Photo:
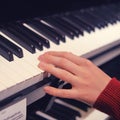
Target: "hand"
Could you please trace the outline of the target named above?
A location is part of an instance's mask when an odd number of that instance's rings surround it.
[[[71,53],[65,52],[56,52],[50,51],[52,52],[47,52],[39,57],[38,59],[40,62],[38,66],[41,69],[50,73],[66,82],[71,83],[72,87],[71,89],[59,89],[48,86],[44,88],[45,92],[54,96],[66,98],[76,99],[77,100],[82,101],[92,106],[97,99],[97,98],[109,82],[111,78],[106,74],[90,61],[89,60],[75,55]]]

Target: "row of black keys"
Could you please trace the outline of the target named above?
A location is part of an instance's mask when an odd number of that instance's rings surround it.
[[[114,24],[117,20],[120,20],[120,7],[119,3],[118,5],[111,4],[113,5],[102,6],[94,8],[85,9],[85,10],[71,12],[60,15],[55,15],[50,17],[42,18],[43,21],[52,26],[52,27],[49,26],[40,21],[42,19],[40,18],[35,18],[31,20],[28,20],[20,22],[13,23],[9,23],[5,25],[1,25],[1,31],[11,38],[17,43],[21,46],[25,48],[27,50],[32,53],[35,53],[35,49],[43,50],[43,46],[49,48],[50,46],[49,40],[50,40],[56,44],[58,44],[61,42],[59,41],[65,42],[65,36],[67,36],[71,39],[74,39],[74,37],[79,37],[79,35],[83,35],[83,32],[86,31],[90,33],[90,32],[95,30],[95,28],[99,28],[99,29],[103,28],[108,25],[108,23]],[[24,57],[23,56],[23,52],[22,48],[16,45],[5,38],[1,35],[0,36],[0,55],[1,55],[6,59],[9,61],[13,61],[13,54],[20,58]],[[35,33],[24,26],[23,27],[23,23],[26,23],[40,33],[45,36],[45,38]]]
[[[46,105],[49,104],[49,101],[52,96],[46,95],[46,96],[28,106],[27,111],[27,120],[48,120],[44,117],[36,114],[38,113],[35,112],[40,111],[50,116],[59,120],[75,120],[77,116],[80,117],[82,117],[81,113],[78,111],[71,108],[65,106],[59,103],[55,102],[54,101],[50,109],[46,110]],[[87,113],[89,106],[81,102],[74,100],[61,98],[57,98],[57,99],[67,103],[80,109]],[[67,84],[62,88],[69,89],[71,88],[71,85],[70,84]]]
[[[46,112],[42,111],[44,113],[52,117],[57,119],[58,120],[75,120],[77,116],[80,117],[81,117],[81,114],[77,111],[69,108],[65,106],[60,104],[54,103],[51,109]],[[41,111],[40,106],[41,105],[37,105],[33,107],[32,108],[32,109],[27,108],[29,109],[28,115],[27,113],[27,120],[48,120],[44,117],[36,114],[37,111]],[[31,113],[30,111],[31,110]]]

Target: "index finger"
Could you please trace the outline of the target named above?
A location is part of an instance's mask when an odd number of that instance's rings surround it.
[[[46,54],[51,55],[59,57],[61,57],[65,58],[74,63],[78,65],[81,65],[85,63],[86,59],[82,57],[72,54],[74,53],[68,52],[62,52],[64,51],[60,52],[54,51],[50,51],[43,54]],[[38,57],[38,59],[39,59],[39,58]]]
[[[73,74],[68,71],[65,70],[61,68],[59,68],[51,64],[46,63],[42,62],[40,62],[38,66],[40,68],[45,71],[46,71],[51,74],[57,77],[58,78],[60,78],[62,80],[72,84],[73,85],[77,84],[76,83],[77,80],[78,82],[78,78]]]

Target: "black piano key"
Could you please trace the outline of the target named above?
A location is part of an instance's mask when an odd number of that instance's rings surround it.
[[[57,119],[58,120],[67,120],[68,118],[67,117],[62,115],[61,117],[60,113],[56,112],[58,111],[52,110],[47,113],[48,114],[53,117]]]
[[[46,120],[48,119],[41,117],[43,116],[39,116],[35,114],[29,113],[27,116],[27,120]]]
[[[11,61],[13,61],[13,56],[12,52],[2,45],[0,43],[0,55],[4,57],[4,58],[10,62]]]
[[[72,120],[75,120],[73,118],[73,116],[69,117],[67,114],[63,113],[63,110],[62,112],[55,109],[56,108],[51,108],[50,110],[46,112],[46,113],[55,118],[59,120],[71,120],[70,118],[72,118]]]
[[[113,8],[112,10],[107,7],[103,5],[104,6],[99,7],[104,11],[105,14],[105,11],[111,20],[112,21],[114,22],[112,23],[116,23],[117,19],[117,18],[113,13]]]
[[[29,39],[27,39],[22,35],[14,29],[13,29],[9,27],[4,27],[6,28],[2,29],[3,34],[4,33],[12,39],[17,43],[23,47],[27,50],[32,53],[35,53],[35,46],[29,41],[27,40]]]
[[[84,14],[79,14],[81,13],[77,14],[76,12],[75,16],[77,17],[82,21],[88,25],[93,29],[95,29],[96,25],[92,22],[91,22],[90,18],[88,18],[84,17]]]
[[[88,111],[88,108],[91,107],[86,104],[82,102],[70,99],[58,98],[65,102],[74,106],[76,106],[76,107],[81,109],[86,112]]]
[[[50,48],[50,44],[48,40],[39,35],[32,31],[22,25],[22,23],[16,23],[17,29],[18,27],[21,31],[25,32],[23,33],[25,34],[35,41],[41,42],[46,48]]]
[[[61,104],[55,103],[54,103],[52,107],[52,109],[56,108],[55,109],[64,113],[67,115],[75,116],[79,116],[80,117],[81,116],[79,112],[70,108],[67,107]]]
[[[66,102],[67,103],[68,103],[81,109],[84,111],[87,111],[90,106],[89,106],[86,104],[82,102],[70,99],[62,98],[58,98]],[[71,89],[72,87],[72,85],[68,83],[64,85],[63,88],[64,89]]]
[[[100,66],[100,70],[101,69],[107,74],[111,77],[116,76],[116,79],[117,77],[119,81],[120,79],[120,70],[119,72],[120,64],[120,53],[119,55],[106,63],[105,63]]]
[[[62,112],[60,111],[55,110],[57,109],[52,109],[50,110],[46,113],[53,117],[57,119],[58,120],[71,120],[70,117],[69,117]],[[72,120],[74,119],[72,118],[71,116]]]
[[[41,24],[41,25],[45,25],[44,26],[48,31],[49,29],[50,34],[52,34],[56,37],[58,37],[58,39],[64,42],[65,42],[65,35],[59,33],[58,31],[47,25],[46,25],[39,21]]]
[[[96,8],[93,10],[94,14],[96,14],[106,21],[108,23],[114,24],[112,23],[114,23],[108,15],[108,12],[106,15],[106,11],[104,11],[99,8],[100,9]],[[103,12],[104,12],[104,13],[103,14]]]
[[[71,23],[75,25],[75,26],[80,28],[88,32],[89,33],[93,30],[86,24],[79,20],[80,19],[75,16],[71,15],[68,15],[64,18],[70,21],[71,22],[73,22]]]
[[[22,29],[15,24],[13,23],[9,23],[9,25],[8,26],[14,29],[18,32],[20,32],[18,33],[22,35],[20,36],[22,36],[28,41],[32,43],[30,44],[33,44],[37,49],[42,50],[43,50],[43,46],[41,42],[37,40],[34,39],[31,34],[24,33],[27,32],[22,30],[24,29]]]
[[[104,22],[103,24],[103,20],[99,17],[98,16],[91,13],[87,10],[85,10],[86,16],[87,14],[89,18],[89,15],[91,17],[93,21],[95,21],[97,26],[99,27],[97,28],[104,28],[105,24]]]
[[[36,20],[42,24],[43,24],[46,29],[49,30],[50,34],[52,31],[52,34],[58,37],[59,37],[59,39],[63,42],[65,42],[65,35],[62,34],[53,28],[49,26],[42,22],[41,23],[41,19],[39,18],[35,18],[35,20]]]
[[[80,34],[83,35],[83,32],[78,29],[71,24],[60,17],[56,16],[54,16],[54,19],[60,24],[67,28],[72,32],[73,32],[74,36],[78,37]]]
[[[10,41],[8,40],[4,37],[0,35],[0,44],[7,48],[8,49],[13,53],[20,58],[24,57],[23,56],[23,52],[21,48]]]
[[[54,16],[53,16],[49,19],[51,19],[57,24],[61,26],[67,30],[68,32],[69,30],[69,33],[75,37],[75,36],[79,36],[77,35],[76,34],[73,30],[74,29],[71,29],[71,27],[66,25],[61,21]]]
[[[84,11],[82,12],[79,13],[81,14],[77,13],[82,17],[82,19],[87,21],[95,27],[99,28],[100,30],[102,26],[101,25],[99,20],[96,20],[98,19],[88,13]]]
[[[90,27],[91,31],[94,31],[95,29],[95,24],[94,26],[91,22],[90,24],[89,18],[87,21],[87,19],[83,19],[80,15],[76,14],[73,15],[78,18],[80,21],[81,22],[82,22],[88,26]]]
[[[81,117],[79,116],[81,116],[79,112],[67,107],[63,105],[57,104],[59,103],[54,103],[52,107],[49,111],[47,111],[48,114],[52,114],[50,115],[55,117],[64,120],[62,119],[66,120],[66,119],[70,120],[74,120],[76,117],[77,116]]]
[[[64,35],[60,33],[56,30],[48,26],[46,26],[46,30],[47,29],[53,33],[54,34],[56,34],[54,35],[59,37],[59,40],[62,40],[60,41],[65,42],[65,35]]]
[[[54,28],[60,32],[60,33],[65,35],[72,39],[74,39],[74,37],[73,33],[64,27],[59,24],[51,17],[49,18],[45,18],[43,19],[44,21],[52,26],[54,27],[52,28]]]
[[[31,27],[39,32],[50,40],[56,44],[59,44],[60,38],[52,33],[51,31],[46,28],[48,27],[46,27],[41,23],[37,21],[30,21],[25,23],[27,23],[27,24],[31,26]]]
[[[76,23],[72,21],[74,20],[71,21],[70,19],[66,18],[65,14],[63,17],[62,15],[62,19],[72,25],[80,31],[81,35],[84,35],[84,31],[86,30],[82,29],[84,28],[80,26]]]
[[[120,9],[120,5],[118,6],[114,4],[111,4],[107,7],[110,11],[111,9],[112,14],[114,14],[116,18],[116,20],[120,21],[120,11],[119,13]]]
[[[93,13],[92,10],[93,9],[95,8],[89,8],[91,9],[87,9],[86,12],[95,17],[99,20],[102,27],[108,26],[106,22],[98,15]]]
[[[93,14],[96,15],[103,20],[106,25],[108,25],[109,22],[108,22],[107,18],[102,15],[99,11],[97,12],[95,8],[92,8],[88,10]]]

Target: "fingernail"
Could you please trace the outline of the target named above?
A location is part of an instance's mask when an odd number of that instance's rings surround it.
[[[43,56],[44,55],[41,55],[37,58],[40,60],[42,60]]]

